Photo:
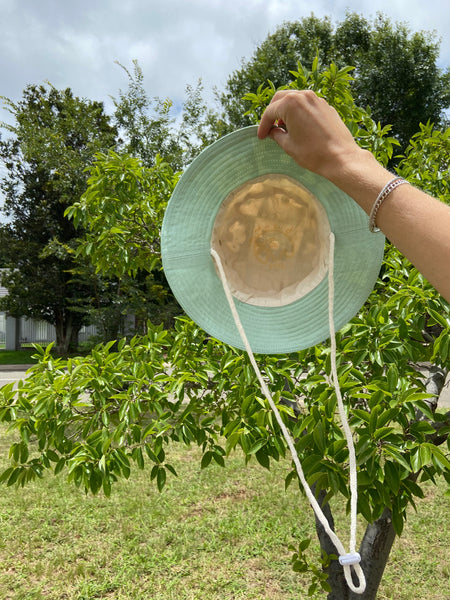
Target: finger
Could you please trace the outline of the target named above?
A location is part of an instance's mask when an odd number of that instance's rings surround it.
[[[286,104],[288,97],[295,97],[296,101],[306,92],[303,90],[292,90],[288,89],[277,91],[274,95],[271,101],[263,114],[258,131],[258,136],[261,140],[268,135],[274,125],[280,125],[286,128],[287,120],[287,115],[286,113],[289,109],[289,103]]]
[[[281,127],[274,126],[270,131],[269,135],[283,150],[288,151],[289,142],[289,138],[287,130]]]
[[[279,101],[274,102],[272,101],[268,106],[264,112],[261,119],[258,130],[258,137],[261,139],[265,138],[271,131],[274,126],[278,126],[280,123],[285,124],[285,117],[281,112],[281,108]]]

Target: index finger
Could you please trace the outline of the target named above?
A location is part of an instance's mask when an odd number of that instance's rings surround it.
[[[275,94],[263,114],[258,129],[258,137],[261,139],[265,138],[270,132],[278,120],[285,124],[285,118],[281,111],[282,107],[280,101],[288,90],[285,91],[280,91]]]

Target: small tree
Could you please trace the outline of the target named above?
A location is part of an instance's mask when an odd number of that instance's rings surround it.
[[[113,351],[112,343],[99,346],[87,357],[55,362],[46,351],[39,350],[40,360],[16,394],[10,385],[2,389],[0,419],[18,431],[21,438],[10,447],[12,464],[0,477],[7,485],[24,484],[50,470],[58,473],[66,469],[70,481],[90,492],[110,494],[114,481],[129,476],[133,465],[143,468],[147,460],[151,465],[151,478],[162,491],[169,473],[176,474],[172,465],[166,460],[165,447],[171,443],[197,444],[203,449],[202,469],[214,462],[223,466],[228,455],[239,448],[247,461],[255,460],[265,468],[286,455],[286,443],[267,401],[262,396],[247,355],[210,338],[189,319],[179,317],[173,330],[150,326],[146,336],[121,341]],[[441,475],[450,482],[449,442],[450,416],[437,411],[437,398],[449,366],[450,312],[448,304],[396,250],[388,245],[382,273],[366,305],[336,336],[339,382],[354,433],[358,472],[358,512],[367,525],[359,549],[368,587],[362,596],[354,595],[347,587],[330,541],[318,523],[317,533],[324,556],[319,565],[307,555],[308,540],[297,540],[292,566],[298,571],[312,570],[313,578],[308,594],[325,589],[330,600],[374,600],[395,537],[401,535],[408,509],[422,497],[424,481],[435,483]],[[327,344],[287,355],[259,356],[259,362],[268,379],[276,404],[301,456],[304,472],[332,525],[335,501],[348,503],[348,450],[343,432],[336,419],[336,394],[330,382],[330,353]],[[385,162],[392,156],[393,142],[365,111],[355,106],[350,94],[348,69],[319,71],[316,62],[311,72],[299,68],[291,88],[312,87],[335,105],[359,141]],[[415,182],[425,181],[427,189],[448,200],[448,160],[450,131],[439,132],[426,125],[413,140],[398,169]],[[428,391],[417,364],[424,362],[435,364],[434,391]],[[247,98],[256,112],[269,100],[274,90],[268,87]],[[122,239],[117,215],[113,226],[103,232],[106,237]],[[296,477],[294,470],[286,472],[286,485],[291,484]],[[116,252],[116,246],[104,244],[105,252]],[[427,155],[417,158],[422,151],[429,152],[430,162],[428,171]]]
[[[81,233],[75,254],[80,272],[92,269],[102,276],[102,284],[114,294],[114,302],[107,303],[108,294],[101,294],[102,303],[91,311],[93,319],[117,325],[124,314],[134,315],[136,331],[144,331],[148,318],[154,323],[172,323],[175,315],[180,314],[181,310],[170,291],[161,268],[160,249],[160,227],[166,205],[178,179],[172,168],[156,154],[154,167],[144,167],[139,158],[111,151],[107,154],[98,154],[90,172],[87,189],[80,200],[67,209],[65,215]]]

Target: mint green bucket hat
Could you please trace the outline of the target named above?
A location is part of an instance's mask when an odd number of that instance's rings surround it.
[[[244,347],[227,299],[224,286],[211,252],[219,256],[241,322],[253,352],[266,354],[289,353],[313,346],[326,340],[330,335],[329,312],[329,237],[333,234],[334,326],[338,331],[359,311],[373,288],[381,266],[385,241],[382,233],[370,233],[367,215],[352,199],[327,180],[300,167],[271,138],[257,139],[257,126],[240,129],[220,139],[202,152],[183,173],[168,204],[161,231],[161,249],[164,272],[172,291],[186,313],[211,336],[237,348]]]

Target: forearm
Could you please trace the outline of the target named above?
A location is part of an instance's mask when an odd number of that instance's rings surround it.
[[[450,207],[409,185],[402,185],[392,191],[379,208],[376,218],[376,224],[386,236],[412,263],[449,302],[450,300]],[[369,214],[380,191],[394,176],[380,165],[370,153],[361,150],[359,154],[329,170],[326,177],[350,196]]]

